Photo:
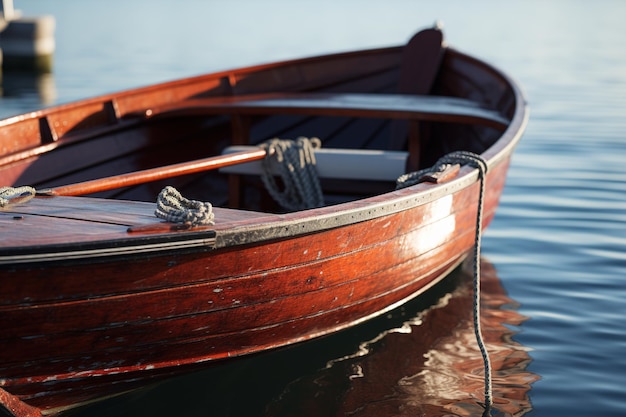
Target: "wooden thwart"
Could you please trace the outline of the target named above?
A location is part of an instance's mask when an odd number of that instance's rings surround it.
[[[503,130],[508,126],[509,120],[500,113],[472,100],[455,97],[406,94],[329,93],[267,93],[261,94],[189,99],[147,109],[140,113],[134,113],[129,116],[151,118],[160,117],[230,115],[237,129],[233,131],[233,144],[249,144],[248,118],[254,116],[289,115],[370,118],[405,120],[409,122],[410,150],[411,154],[407,165],[410,170],[418,170],[422,151],[417,126],[418,122],[432,122],[472,124]],[[395,138],[390,146],[397,149],[399,139]],[[396,135],[404,136],[395,131]]]
[[[329,148],[321,148],[314,151],[317,175],[321,178],[346,179],[370,181],[395,181],[401,175],[405,173],[405,167],[409,152],[401,151],[373,150],[364,150]],[[264,172],[260,161],[254,161],[220,168],[220,172],[234,174],[260,175]],[[225,155],[253,150],[254,146],[232,146],[227,148],[221,153]]]
[[[264,94],[218,97],[186,100],[148,109],[141,114],[146,118],[185,115],[204,115],[219,114],[252,115],[289,114],[319,116],[367,117],[372,118],[399,119],[475,124],[504,129],[508,124],[508,120],[496,111],[487,108],[476,102],[462,98],[438,96],[423,96],[399,94],[315,93],[268,93]]]

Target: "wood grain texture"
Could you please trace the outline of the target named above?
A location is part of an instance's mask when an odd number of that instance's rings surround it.
[[[13,414],[23,417],[44,409],[48,414],[215,362],[304,341],[344,329],[380,314],[428,290],[464,258],[473,245],[478,193],[477,171],[466,165],[438,183],[423,183],[396,191],[392,182],[324,179],[325,207],[286,214],[277,208],[255,175],[239,175],[236,180],[216,171],[186,173],[165,180],[159,177],[161,166],[191,166],[194,160],[213,157],[232,144],[256,144],[270,137],[320,136],[325,146],[359,149],[403,148],[424,164],[458,149],[479,152],[489,164],[483,229],[494,216],[505,181],[510,156],[526,124],[526,106],[518,87],[497,69],[449,48],[435,48],[436,76],[417,81],[447,99],[396,95],[406,48],[396,47],[310,58],[221,72],[90,99],[0,121],[0,175],[12,185],[27,183],[43,188],[90,181],[137,171],[148,172],[149,182],[140,181],[118,189],[97,186],[90,197],[41,197],[0,210],[0,319],[4,325],[0,337],[0,402],[6,406],[25,406]],[[164,185],[175,185],[186,197],[215,203],[215,226],[184,229],[154,218],[155,197]],[[419,150],[409,144],[391,124],[392,118],[420,118]],[[226,207],[232,185],[237,185],[237,209]],[[151,111],[154,117],[137,117]]]
[[[223,114],[254,115],[289,114],[316,115],[320,116],[400,119],[454,123],[479,124],[501,129],[508,125],[508,119],[501,116],[496,111],[488,109],[473,101],[453,97],[433,96],[421,96],[400,94],[318,93],[268,93],[263,94],[187,100],[158,107],[149,108],[140,114],[147,118],[199,114]]]

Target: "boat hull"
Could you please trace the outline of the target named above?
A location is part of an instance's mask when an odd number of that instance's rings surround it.
[[[43,268],[18,267],[9,275],[5,270],[2,282],[3,292],[12,287],[16,296],[23,290],[16,309],[3,306],[3,321],[20,325],[6,326],[2,336],[4,349],[0,354],[2,385],[31,404],[44,409],[57,406],[56,396],[67,391],[66,401],[73,403],[89,400],[93,394],[111,394],[141,385],[159,376],[170,375],[196,368],[204,363],[267,350],[335,332],[385,312],[428,289],[461,261],[476,241],[472,226],[476,218],[478,190],[476,184],[444,198],[396,213],[325,231],[236,249],[163,256],[147,256],[69,265],[61,261]],[[506,164],[500,164],[488,178],[490,189],[502,190]],[[486,203],[485,227],[494,215],[498,193],[491,193]],[[246,265],[245,270],[232,277],[233,265]]]
[[[168,180],[190,193],[225,195],[222,190],[235,184],[242,189],[234,202],[249,209],[217,208],[215,225],[184,229],[153,218],[154,204],[140,201],[152,199],[164,181],[81,197],[39,197],[0,211],[0,225],[17,236],[0,244],[0,318],[2,322],[0,361],[0,403],[11,407],[4,394],[20,399],[25,409],[12,411],[17,416],[33,415],[31,407],[49,414],[144,385],[158,379],[207,366],[211,363],[293,344],[333,333],[375,317],[425,292],[462,261],[474,245],[480,185],[478,170],[465,165],[454,178],[439,183],[425,182],[395,191],[389,184],[335,181],[323,184],[326,193],[340,200],[325,207],[288,213],[271,211],[254,178],[234,179],[218,172]],[[28,183],[41,188],[187,160],[194,156],[213,155],[246,131],[252,144],[257,143],[270,132],[295,132],[299,129],[335,131],[330,146],[377,149],[392,134],[416,127],[376,120],[327,119],[256,115],[246,120],[184,109],[149,120],[141,117],[161,105],[196,97],[261,93],[269,91],[388,91],[390,82],[397,79],[403,48],[388,48],[268,65],[199,77],[87,100],[0,122],[0,173],[13,184]],[[411,143],[400,145],[426,165],[447,152],[462,149],[481,153],[488,165],[482,229],[493,219],[502,192],[512,152],[528,118],[521,93],[513,82],[489,65],[447,48],[432,92],[457,97],[481,97],[482,105],[495,108],[510,123],[504,128],[420,122],[421,152]],[[353,143],[357,131],[377,134],[364,143]],[[187,146],[170,139],[175,133]]]

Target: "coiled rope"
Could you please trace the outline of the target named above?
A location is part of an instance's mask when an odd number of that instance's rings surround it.
[[[484,367],[484,404],[485,410],[483,416],[488,416],[493,405],[492,392],[491,367],[490,358],[483,339],[480,321],[480,256],[482,233],[482,225],[485,185],[485,179],[488,167],[487,162],[480,156],[470,152],[462,151],[458,151],[446,155],[439,159],[432,168],[429,168],[408,174],[403,175],[398,178],[396,188],[401,189],[417,183],[428,173],[443,171],[452,164],[467,164],[478,169],[480,186],[475,233],[475,240],[473,256],[473,325],[476,340],[482,356]]]
[[[190,200],[182,196],[178,190],[170,186],[166,186],[159,194],[157,200],[157,208],[155,211],[155,215],[160,218],[169,222],[186,224],[186,226],[214,225],[214,215],[211,204],[194,200]]]
[[[275,138],[259,145],[266,150],[268,156],[262,161],[263,171],[261,178],[268,192],[277,203],[281,205],[284,209],[294,211],[324,206],[323,195],[317,174],[314,150],[321,147],[321,142],[319,138],[312,138],[300,137],[295,140],[286,140]],[[276,171],[283,184],[283,190],[281,190],[274,176]]]
[[[0,207],[7,207],[11,204],[16,201],[25,202],[33,198],[36,194],[36,190],[32,187],[28,186],[12,187],[4,186],[0,188]]]

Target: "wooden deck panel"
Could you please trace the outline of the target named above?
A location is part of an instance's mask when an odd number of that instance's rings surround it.
[[[154,214],[156,203],[77,197],[36,197],[28,202],[13,206],[0,211],[0,230],[3,236],[0,242],[0,248],[10,249],[40,245],[88,242],[119,238],[128,239],[131,235],[127,231],[129,227],[151,225],[162,223]],[[267,217],[268,213],[262,213],[213,207],[216,218],[216,228],[226,229],[239,223],[262,217]],[[16,229],[15,224],[19,223],[20,227]]]

